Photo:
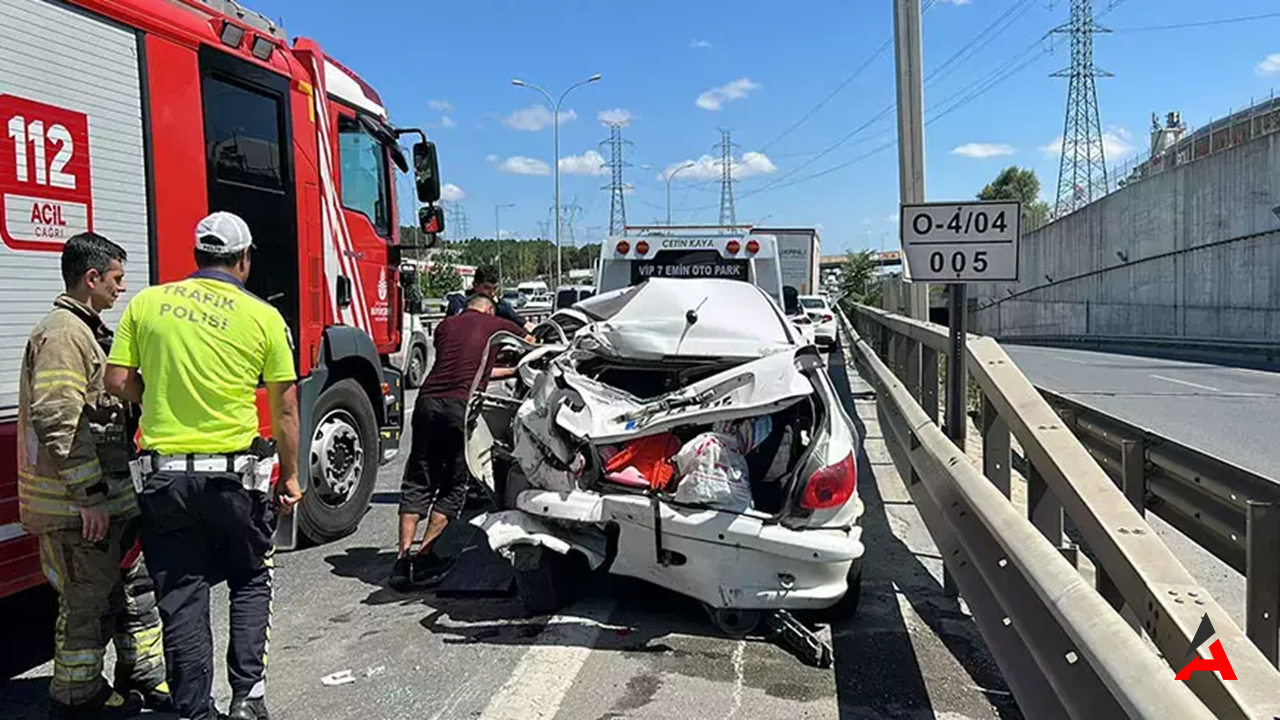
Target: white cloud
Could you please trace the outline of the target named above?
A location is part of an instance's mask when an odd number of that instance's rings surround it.
[[[1256,72],[1260,75],[1271,75],[1280,74],[1280,53],[1269,55],[1261,62],[1256,66]]]
[[[440,121],[440,125],[442,128],[449,129],[456,127],[457,123],[450,116],[446,115],[442,115]]]
[[[559,160],[559,167],[562,174],[571,175],[600,176],[606,174],[605,161],[600,152],[589,150],[581,155],[564,157]]]
[[[541,105],[534,105],[514,112],[501,120],[504,124],[516,130],[531,131],[540,131],[553,125],[554,120],[552,111]],[[576,110],[561,111],[559,120],[560,124],[576,119]]]
[[[982,159],[1013,155],[1015,152],[1014,148],[1006,144],[968,143],[955,148],[951,153],[964,157],[975,159]]]
[[[677,182],[683,180],[711,180],[720,179],[722,172],[721,158],[703,154],[698,160],[687,160],[668,165],[664,171],[658,175],[658,180],[665,182],[672,172],[681,167],[692,163],[691,167],[680,171],[675,177]],[[734,158],[731,167],[734,179],[745,179],[770,174],[777,171],[776,165],[763,153],[753,151],[745,153],[740,159]]]
[[[893,214],[886,216],[885,220],[887,223],[896,224],[899,222],[899,213],[893,213]]]
[[[710,41],[703,39],[695,39],[690,42],[690,47],[694,49],[708,49],[714,46]]]
[[[1102,140],[1105,159],[1109,163],[1132,155],[1136,149],[1132,142],[1132,133],[1122,126],[1112,126],[1104,130]],[[1062,154],[1063,142],[1063,137],[1060,135],[1048,144],[1039,148],[1046,157],[1058,157]]]
[[[428,99],[428,106],[434,110],[446,113],[451,111],[455,108],[449,100],[439,99]]]
[[[626,125],[630,123],[634,116],[629,110],[618,108],[602,111],[597,115],[600,122],[604,124],[619,124]]]
[[[490,153],[486,156],[485,160],[491,164],[497,163],[500,159],[498,155]]]
[[[467,195],[461,187],[453,183],[445,183],[441,188],[440,200],[444,202],[459,202],[465,199]]]
[[[708,90],[699,95],[696,101],[697,107],[710,111],[719,111],[724,103],[746,98],[752,92],[759,89],[763,86],[747,78],[740,78],[719,87]]]
[[[624,183],[624,187],[623,191],[624,195],[634,195],[636,191],[635,186],[630,183]]]
[[[498,171],[506,174],[543,176],[551,174],[551,168],[549,164],[541,160],[520,156],[513,156],[500,161],[494,158],[495,165]]]

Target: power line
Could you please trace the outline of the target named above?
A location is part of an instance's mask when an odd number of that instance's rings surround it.
[[[609,226],[611,235],[618,235],[622,234],[626,225],[625,200],[626,185],[623,179],[623,169],[629,164],[625,162],[624,154],[625,148],[632,143],[623,139],[622,130],[625,123],[608,123],[610,130],[610,139],[601,143],[609,145],[610,157],[608,165],[611,171],[611,183],[605,187],[610,191],[610,222]]]
[[[798,128],[823,108],[859,76],[869,68],[871,64],[887,51],[894,44],[894,38],[891,34],[862,64],[846,77],[820,101],[809,109],[801,118],[796,121],[779,135],[762,147],[761,152],[766,151]],[[922,8],[922,14],[927,12],[938,0],[927,0]]]
[[[720,213],[720,226],[727,226],[736,225],[736,215],[733,188],[733,150],[736,146],[731,139],[731,134],[729,130],[721,129],[721,142],[718,146],[721,152],[721,190]]]
[[[1134,27],[1113,29],[1113,32],[1122,33],[1151,32],[1205,27],[1246,22],[1269,19],[1280,18],[1280,12],[1243,17],[1238,17],[1159,26]]]
[[[1092,0],[1072,0],[1070,22],[1055,29],[1055,33],[1069,34],[1071,39],[1071,66],[1052,76],[1068,78],[1069,84],[1065,114],[1059,177],[1056,200],[1059,217],[1089,203],[1106,191],[1108,184],[1096,83],[1096,78],[1113,76],[1094,64],[1093,35],[1110,32],[1097,24],[1092,12]]]

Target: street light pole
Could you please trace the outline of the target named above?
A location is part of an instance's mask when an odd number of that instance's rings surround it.
[[[667,203],[666,224],[670,227],[672,223],[671,216],[671,187],[672,181],[675,175],[682,170],[692,167],[697,163],[690,162],[673,170],[668,174],[667,181]]]
[[[541,92],[553,107],[554,160],[555,206],[554,210],[555,218],[556,278],[554,284],[559,286],[562,276],[560,179],[559,162],[560,151],[559,146],[559,114],[561,105],[570,92],[580,86],[599,81],[602,76],[598,73],[571,86],[563,92],[558,101],[546,90],[536,85],[531,84],[517,78],[510,81],[513,85],[530,88]]]

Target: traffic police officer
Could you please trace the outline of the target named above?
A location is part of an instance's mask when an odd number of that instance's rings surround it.
[[[236,720],[268,717],[265,701],[265,673],[272,599],[273,538],[277,512],[286,513],[302,498],[297,479],[298,420],[294,360],[282,314],[247,291],[252,240],[248,225],[234,213],[214,212],[196,227],[195,259],[199,270],[186,279],[144,289],[131,301],[118,327],[105,380],[109,392],[142,405],[138,482],[143,544],[159,594],[171,691],[180,717],[204,720],[218,715],[211,696],[213,659],[209,622],[209,587],[225,580],[230,588],[229,682],[233,695],[227,716]],[[265,382],[277,449],[260,439],[256,395],[259,379]],[[278,456],[279,480],[270,484]]]

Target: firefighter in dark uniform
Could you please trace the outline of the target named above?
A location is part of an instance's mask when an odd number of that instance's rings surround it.
[[[142,405],[140,455],[137,466],[143,547],[158,591],[170,688],[179,716],[196,720],[218,717],[212,698],[213,655],[209,617],[210,587],[226,580],[231,595],[228,673],[233,696],[227,715],[234,720],[266,718],[265,675],[272,603],[273,541],[277,512],[286,513],[302,498],[297,479],[298,418],[294,363],[285,322],[278,311],[246,290],[252,241],[248,226],[236,215],[216,211],[196,226],[196,273],[183,280],[143,289],[130,303],[116,331],[106,376],[107,391]],[[256,393],[260,379],[265,382],[277,448],[259,437]]]

